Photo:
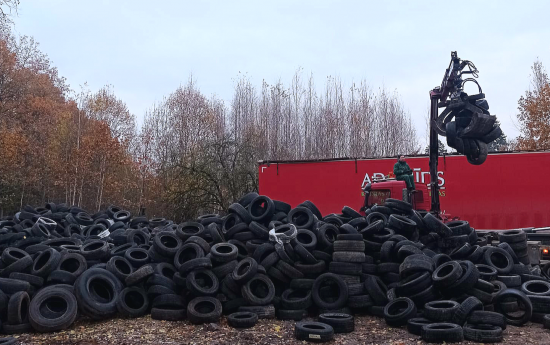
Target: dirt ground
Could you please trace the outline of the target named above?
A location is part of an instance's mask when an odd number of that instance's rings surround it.
[[[224,318],[217,324],[211,324],[196,326],[186,321],[178,322],[156,321],[147,316],[131,320],[113,319],[100,322],[91,322],[87,320],[81,320],[76,323],[68,330],[50,334],[23,334],[16,336],[21,344],[69,344],[88,345],[111,344],[144,345],[148,344],[163,345],[177,345],[182,344],[207,345],[230,344],[234,345],[245,344],[259,345],[264,344],[306,344],[295,339],[293,334],[295,321],[260,320],[254,328],[243,330],[237,330],[228,326]],[[386,326],[383,319],[370,316],[360,316],[355,318],[355,332],[347,334],[336,334],[334,341],[327,344],[390,344],[394,345],[425,344],[418,337],[408,333],[405,328],[390,328]],[[543,329],[541,325],[530,323],[523,327],[517,327],[509,326],[504,334],[504,344],[515,344],[519,345],[536,344],[550,344],[550,330]],[[477,344],[465,341],[460,344]]]

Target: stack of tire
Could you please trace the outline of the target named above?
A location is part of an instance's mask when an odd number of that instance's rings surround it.
[[[529,265],[530,261],[529,261],[527,245],[527,238],[526,233],[522,230],[513,230],[499,234],[499,239],[501,243],[507,243],[509,247],[519,262],[525,265]]]
[[[224,313],[230,326],[241,328],[253,327],[262,317],[301,321],[307,316],[320,315],[317,325],[297,324],[296,336],[319,340],[332,338],[334,334],[353,331],[353,313],[367,313],[384,318],[390,326],[407,325],[416,334],[422,335],[422,322],[426,323],[425,339],[434,339],[434,334],[458,334],[472,340],[501,335],[504,328],[501,323],[480,320],[479,312],[496,312],[510,324],[520,325],[530,320],[544,323],[544,314],[550,312],[546,285],[548,281],[541,270],[522,264],[513,248],[518,241],[503,241],[519,234],[515,232],[502,232],[503,242],[496,247],[491,246],[464,221],[456,221],[445,224],[430,214],[422,215],[400,200],[387,199],[385,204],[367,209],[365,217],[346,206],[340,214],[322,215],[312,202],[307,201],[295,207],[251,192],[229,207],[225,216],[210,214],[179,224],[163,218],[132,217],[130,212],[113,206],[92,215],[77,207],[51,203],[42,208],[26,207],[14,216],[0,219],[0,316],[2,332],[10,334],[32,331],[49,332],[67,329],[80,315],[96,320],[118,316],[135,318],[149,313],[155,319],[172,321],[187,320],[195,324],[217,322]],[[445,318],[429,316],[428,308],[442,309]],[[421,313],[424,319],[415,323]]]

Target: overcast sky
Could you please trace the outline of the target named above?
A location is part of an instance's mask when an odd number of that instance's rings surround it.
[[[18,17],[14,19],[16,32],[34,37],[74,90],[87,81],[92,92],[109,83],[140,121],[145,110],[172,92],[193,74],[201,91],[207,96],[215,94],[229,104],[238,73],[246,73],[259,88],[263,79],[271,83],[280,80],[287,85],[296,70],[301,67],[306,78],[312,72],[320,88],[327,76],[338,76],[346,85],[365,79],[374,89],[383,86],[399,93],[417,128],[420,137],[424,138],[425,126],[424,118],[429,105],[428,91],[440,83],[452,50],[458,51],[459,57],[473,61],[479,70],[479,81],[487,97],[491,113],[496,114],[509,138],[517,136],[517,101],[529,86],[531,65],[538,57],[546,66],[550,66],[550,1],[323,1],[278,0],[274,1],[213,1],[71,0],[21,0]],[[471,87],[465,90],[473,94]]]

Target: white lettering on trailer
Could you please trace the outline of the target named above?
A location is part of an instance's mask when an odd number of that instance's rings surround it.
[[[421,167],[413,169],[415,177],[415,183],[427,184],[427,179],[429,179],[429,172],[422,172]],[[386,176],[382,173],[373,173],[371,178],[367,172],[364,177],[363,181],[360,188],[364,188],[368,183],[372,183],[372,180],[382,179]],[[438,179],[438,184],[441,189],[445,189],[445,185],[444,172],[442,171],[437,171]],[[427,174],[428,178],[425,177]]]

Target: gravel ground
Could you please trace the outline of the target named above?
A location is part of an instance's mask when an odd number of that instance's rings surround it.
[[[84,345],[117,344],[140,345],[153,344],[157,345],[186,344],[207,345],[230,344],[234,345],[245,344],[253,344],[257,345],[266,344],[306,344],[293,338],[294,322],[290,321],[268,320],[260,320],[254,328],[243,330],[237,330],[229,327],[224,319],[218,324],[212,324],[196,326],[190,324],[186,321],[178,322],[156,321],[147,316],[141,318],[129,320],[119,319],[113,319],[100,322],[93,322],[86,320],[79,320],[70,330],[49,334],[22,334],[17,336],[21,344],[73,344]],[[334,341],[327,344],[391,344],[395,345],[418,344],[425,344],[418,337],[408,333],[405,328],[388,328],[382,319],[370,316],[360,316],[355,318],[355,332],[347,334],[337,334]],[[523,327],[517,327],[509,326],[505,332],[503,344],[550,344],[550,330],[543,329],[541,325],[531,323]],[[477,344],[465,341],[460,344]]]

